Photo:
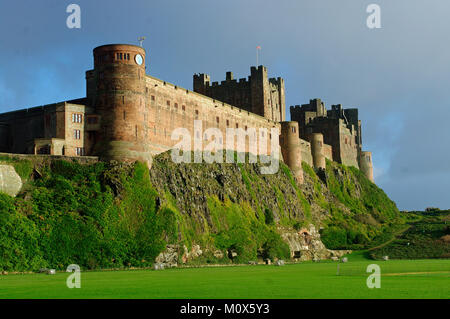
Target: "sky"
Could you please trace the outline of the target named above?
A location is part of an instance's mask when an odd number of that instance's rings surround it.
[[[287,106],[308,103],[311,98],[321,98],[329,109],[332,104],[341,104],[346,108],[358,107],[363,131],[363,148],[373,152],[375,181],[397,204],[400,210],[421,210],[427,207],[450,208],[450,125],[450,43],[448,39],[450,28],[450,2],[446,0],[315,0],[229,0],[225,1],[207,0],[69,0],[1,0],[0,5],[0,112],[47,104],[85,96],[85,71],[93,68],[92,50],[95,46],[111,43],[138,44],[138,36],[147,36],[143,45],[147,52],[147,74],[192,90],[192,75],[197,72],[210,74],[213,82],[224,80],[226,71],[233,71],[235,78],[247,77],[256,61],[256,47],[261,46],[259,63],[267,66],[270,77],[283,77],[285,81]],[[81,29],[69,29],[66,24],[68,5],[74,3],[81,7]],[[369,4],[379,4],[381,11],[381,29],[368,29],[366,22],[369,15],[366,11]]]

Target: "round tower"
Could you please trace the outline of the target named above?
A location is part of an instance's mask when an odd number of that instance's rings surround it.
[[[87,71],[87,95],[88,103],[95,108],[95,113],[100,116],[100,129],[97,134],[93,153],[103,159],[125,161],[141,160],[151,166],[151,155],[148,140],[148,113],[145,96],[146,90],[146,75],[145,71],[146,53],[143,48],[135,45],[113,44],[100,46],[94,49],[94,71]]]
[[[373,169],[372,157],[372,153],[367,151],[361,151],[360,160],[360,169],[363,173],[370,181],[374,182]]]
[[[294,121],[287,121],[285,122],[281,122],[281,126],[280,145],[283,159],[286,164],[292,171],[299,184],[302,184],[304,180],[303,175],[301,155],[301,146],[299,136],[299,129],[298,122]]]
[[[316,169],[325,169],[326,167],[326,163],[324,154],[323,149],[323,134],[319,133],[312,133],[310,139],[312,156],[313,160],[313,164]]]

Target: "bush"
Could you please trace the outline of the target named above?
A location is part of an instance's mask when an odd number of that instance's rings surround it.
[[[322,241],[325,246],[329,249],[342,249],[346,247],[347,245],[347,233],[345,229],[343,229],[333,226],[326,228],[322,231],[321,236]]]

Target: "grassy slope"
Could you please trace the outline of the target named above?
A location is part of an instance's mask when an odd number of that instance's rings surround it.
[[[143,270],[106,272],[81,272],[81,289],[68,289],[65,284],[68,274],[60,272],[53,276],[39,274],[0,276],[0,298],[225,298],[395,298],[448,298],[450,283],[450,260],[425,260],[391,261],[380,263],[382,276],[380,289],[368,289],[366,285],[367,273],[365,273],[366,268],[372,261],[350,256],[350,262],[340,265],[341,276],[336,276],[337,263],[328,262],[315,263],[309,262],[281,267],[271,266],[222,267],[177,269],[158,271]],[[415,272],[426,272],[426,274],[406,274]]]
[[[445,211],[421,212],[407,212],[408,222],[407,228],[393,239],[380,246],[370,250],[369,254],[372,258],[379,259],[383,256],[388,256],[395,259],[437,258],[450,258],[450,242],[443,239],[446,236],[450,236],[450,210]]]
[[[231,263],[227,258],[219,260],[213,255],[215,249],[237,251],[238,257],[232,262],[244,262],[258,258],[289,258],[288,245],[282,241],[278,231],[280,227],[293,231],[312,222],[325,228],[322,239],[331,249],[365,247],[378,236],[382,237],[401,223],[398,210],[381,189],[368,181],[358,170],[328,162],[325,184],[308,165],[304,164],[305,184],[300,187],[296,184],[288,167],[281,162],[278,173],[271,175],[260,175],[258,164],[178,164],[172,162],[168,153],[156,157],[150,174],[140,162],[134,166],[101,163],[85,165],[57,160],[39,166],[39,174],[32,177],[34,163],[26,160],[0,159],[14,165],[26,183],[22,192],[16,199],[0,194],[0,270],[14,271],[35,270],[44,267],[63,269],[69,264],[77,263],[84,269],[89,269],[151,266],[155,257],[168,243],[186,245],[190,249],[193,244],[200,244],[205,253],[195,263]]]

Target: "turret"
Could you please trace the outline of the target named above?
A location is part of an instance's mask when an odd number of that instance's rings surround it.
[[[373,169],[372,157],[372,153],[367,151],[361,151],[360,158],[360,169],[363,174],[371,181],[374,182]]]
[[[288,122],[281,122],[281,126],[280,145],[283,158],[286,165],[290,168],[293,173],[299,184],[302,184],[304,180],[303,175],[301,153],[301,146],[299,137],[298,122],[292,121]]]
[[[194,74],[193,79],[193,87],[194,91],[204,95],[207,95],[207,89],[210,85],[210,77],[208,74],[204,74],[203,73],[199,74]]]
[[[87,95],[88,103],[95,108],[95,112],[100,115],[101,125],[95,142],[94,153],[104,159],[127,160],[140,160],[151,164],[151,154],[149,150],[147,121],[148,117],[145,95],[146,90],[145,73],[146,52],[142,47],[131,45],[113,44],[98,47],[94,49],[94,70],[87,72]]]
[[[316,169],[325,169],[326,167],[326,163],[324,154],[323,149],[323,134],[319,133],[312,133],[310,139],[312,156],[313,160],[313,164]]]

